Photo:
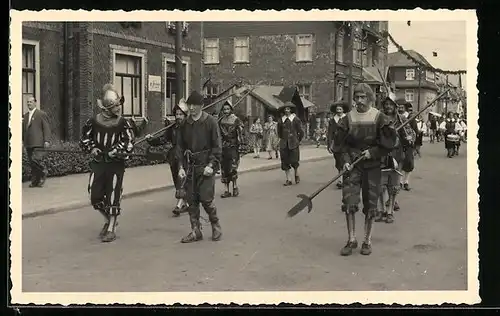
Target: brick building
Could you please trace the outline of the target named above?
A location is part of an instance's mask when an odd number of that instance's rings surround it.
[[[354,44],[350,44],[349,36],[351,29],[347,22],[333,21],[314,21],[300,22],[292,21],[280,22],[204,22],[204,82],[211,79],[205,88],[206,95],[215,95],[240,80],[255,84],[260,81],[263,85],[280,86],[297,86],[301,96],[314,104],[316,113],[327,111],[329,102],[334,99],[347,98],[349,66],[353,60],[353,78],[355,83],[368,77],[380,85],[382,78],[375,79],[363,69],[375,66],[384,68],[387,54],[387,40],[381,37],[381,32],[387,30],[387,22],[379,21],[356,23],[362,27],[356,28]],[[246,110],[247,113],[257,113],[258,110]],[[250,108],[255,105],[247,103],[243,106]]]
[[[436,81],[437,79],[435,72],[420,70],[418,65],[401,52],[388,53],[388,80],[392,83],[396,90],[396,96],[413,104],[414,110],[417,110],[423,107],[429,102],[435,99],[438,93],[439,88]],[[413,50],[405,51],[422,64],[428,66],[432,65],[420,54]],[[440,112],[440,103],[436,103],[424,113],[423,117],[426,117],[425,113],[431,111]]]
[[[54,137],[63,140],[76,140],[80,135],[82,125],[95,111],[96,100],[101,96],[102,85],[111,81],[125,97],[124,116],[133,117],[140,123],[146,116],[150,122],[147,127],[147,131],[159,129],[163,124],[164,117],[172,113],[172,101],[175,96],[175,70],[174,53],[175,27],[173,23],[165,22],[37,22],[24,22],[22,30],[23,46],[23,114],[26,110],[26,96],[34,94],[39,102],[40,108],[48,113]],[[201,88],[200,75],[202,58],[201,43],[201,23],[184,23],[182,60],[184,68],[184,89],[186,96],[190,90]]]

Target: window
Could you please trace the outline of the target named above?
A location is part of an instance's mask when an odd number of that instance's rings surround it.
[[[357,39],[355,39],[353,45],[353,58],[354,64],[360,65],[361,63],[361,50],[360,52],[361,46],[361,42]]]
[[[337,83],[336,92],[336,100],[334,101],[337,101],[343,98],[344,96],[344,86],[343,82],[339,82]]]
[[[220,88],[219,84],[212,84],[214,83],[207,85],[204,89],[204,93],[206,97],[206,99],[212,102],[219,93],[219,88]]]
[[[362,52],[362,66],[368,67],[372,65],[369,64],[368,55],[368,46],[367,42],[363,42],[361,49],[363,49]]]
[[[312,44],[313,36],[311,35],[297,35],[296,40],[296,61],[299,62],[308,61],[312,61]]]
[[[426,73],[426,80],[431,82],[435,82],[435,74],[432,72],[427,70]]]
[[[312,101],[311,85],[309,84],[300,84],[302,85],[297,85],[297,86],[299,93],[300,96],[310,101]]]
[[[406,80],[415,80],[415,69],[406,69]]]
[[[187,60],[182,60],[183,66],[182,80],[183,88],[183,95],[179,97],[176,95],[177,83],[177,78],[175,66],[175,61],[174,56],[169,55],[165,59],[165,109],[164,114],[167,116],[174,115],[173,109],[178,102],[181,98],[187,98],[188,93],[189,89],[189,64]]]
[[[114,72],[114,84],[117,89],[119,94],[125,98],[125,102],[122,108],[122,116],[142,117],[144,116],[143,105],[144,107],[143,98],[143,72],[142,57],[138,56],[119,53],[115,53]]]
[[[39,108],[40,102],[40,92],[39,53],[39,46],[38,42],[23,40],[22,49],[22,113],[26,113],[28,111],[27,102],[28,98],[32,96],[38,100],[37,105]]]
[[[343,62],[344,41],[344,35],[341,33],[340,32],[337,36],[336,56],[336,60],[339,62]]]
[[[204,42],[204,63],[207,64],[218,64],[219,62],[219,39],[217,38],[215,39],[205,39]]]
[[[249,63],[249,39],[248,37],[244,38],[234,38],[234,62],[237,63]]]
[[[413,102],[414,100],[414,90],[410,90],[409,89],[405,90],[405,100],[408,102]]]

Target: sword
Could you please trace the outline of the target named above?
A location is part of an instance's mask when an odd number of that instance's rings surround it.
[[[300,194],[296,196],[301,199],[296,205],[294,205],[287,213],[287,217],[289,218],[293,217],[302,211],[307,207],[309,214],[312,210],[312,201],[316,196],[341,177],[348,172],[348,170],[344,170],[336,176],[318,189],[310,195]],[[396,132],[408,124],[417,117],[429,107],[438,100],[446,94],[450,89],[450,87],[440,94],[432,101],[410,118],[408,119],[396,129]],[[364,159],[362,155],[356,159],[352,164],[351,162],[351,167],[354,167]]]

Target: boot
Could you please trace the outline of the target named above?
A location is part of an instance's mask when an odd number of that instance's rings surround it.
[[[212,226],[212,240],[214,241],[218,241],[221,239],[222,235],[221,227],[219,221],[216,222],[211,224]]]
[[[203,236],[201,230],[201,226],[198,220],[198,223],[195,225],[193,226],[192,224],[192,231],[186,236],[181,239],[181,243],[190,243],[199,241],[203,239]]]

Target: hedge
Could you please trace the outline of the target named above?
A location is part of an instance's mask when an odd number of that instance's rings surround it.
[[[90,172],[90,154],[74,154],[55,152],[49,152],[43,157],[43,161],[48,170],[48,177],[57,177]],[[167,161],[149,161],[143,157],[133,156],[127,160],[126,165],[128,167],[133,167],[150,165],[163,164]],[[31,177],[31,170],[28,161],[26,153],[23,149],[22,160],[22,182],[30,181]],[[68,149],[76,151],[81,151],[78,142],[60,142],[52,147],[62,149]],[[145,142],[136,146],[133,152],[144,153],[146,149],[149,145]],[[165,150],[165,146],[155,146],[153,151],[160,151]]]

